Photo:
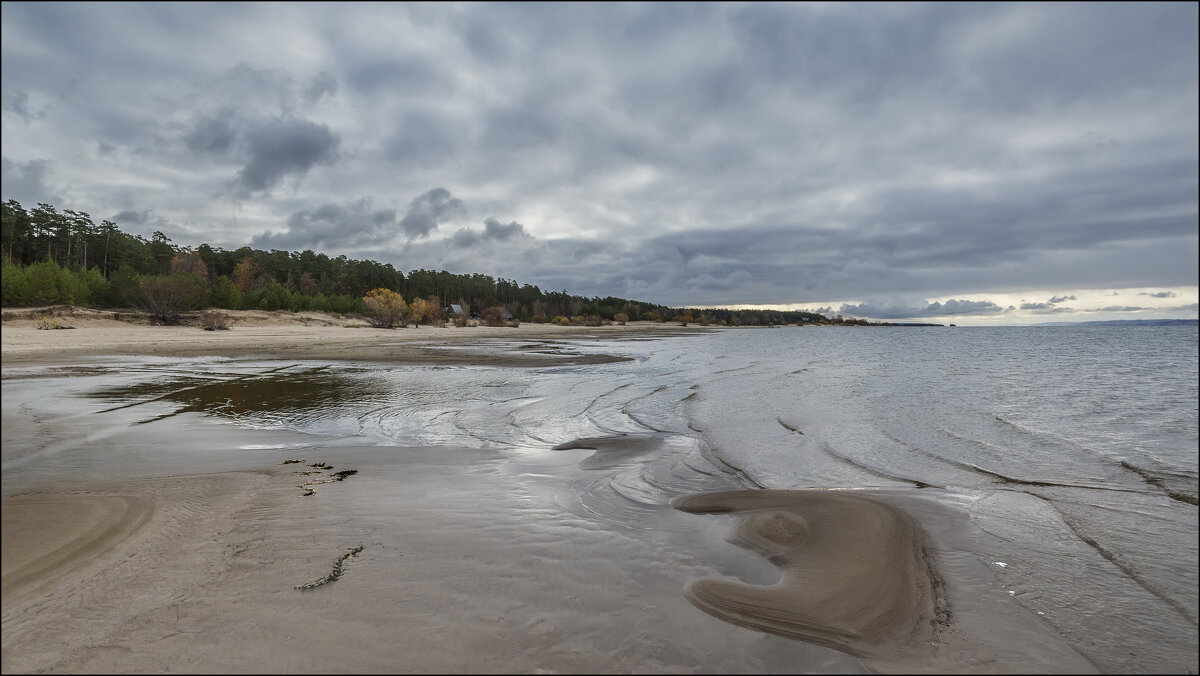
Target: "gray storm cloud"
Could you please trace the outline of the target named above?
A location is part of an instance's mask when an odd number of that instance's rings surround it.
[[[235,194],[246,197],[272,189],[288,176],[302,177],[316,166],[337,161],[340,137],[326,125],[292,117],[275,117],[247,119],[232,107],[226,107],[212,114],[199,116],[182,138],[184,145],[195,154],[234,158],[243,165],[232,184]]]
[[[466,210],[462,201],[456,198],[445,188],[440,187],[431,189],[412,200],[406,213],[399,225],[402,231],[411,239],[426,237],[437,228],[440,223],[465,214]]]
[[[488,217],[484,222],[484,228],[481,232],[467,228],[461,228],[452,236],[452,240],[455,245],[461,247],[471,247],[483,242],[499,242],[531,238],[529,234],[525,229],[523,225],[515,221],[504,224],[494,218]]]
[[[231,109],[227,108],[213,115],[202,117],[196,121],[193,127],[184,137],[184,142],[187,148],[197,153],[207,153],[220,154],[231,150],[238,139],[238,132],[234,121],[235,112]]]
[[[370,199],[366,198],[340,204],[328,203],[309,210],[296,211],[287,220],[288,229],[277,233],[268,230],[252,237],[251,244],[256,247],[296,251],[310,248],[317,249],[337,247],[368,247],[387,242],[396,237],[399,232],[396,209],[375,209]]]
[[[256,125],[248,132],[247,147],[249,159],[239,173],[236,184],[240,193],[247,195],[272,188],[288,175],[303,176],[316,165],[329,163],[337,159],[338,136],[325,125],[298,119],[278,119]]]
[[[486,238],[498,240],[506,240],[528,236],[523,225],[515,221],[504,224],[493,218],[489,218],[484,221],[485,226],[484,235]]]
[[[129,224],[138,225],[146,223],[153,217],[153,213],[148,210],[141,211],[129,210],[124,210],[115,214],[112,220],[119,225]]]

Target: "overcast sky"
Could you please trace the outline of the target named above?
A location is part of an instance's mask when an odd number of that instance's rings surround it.
[[[143,236],[160,229],[178,245],[321,251],[391,263],[404,272],[418,268],[484,273],[586,296],[612,295],[672,305],[782,306],[879,319],[996,323],[1198,316],[1198,3],[933,4],[749,4],[69,3],[5,1],[2,6],[2,199],[81,210]]]

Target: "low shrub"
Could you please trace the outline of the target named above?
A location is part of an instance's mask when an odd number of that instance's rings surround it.
[[[209,309],[200,314],[199,319],[201,327],[206,331],[223,330],[228,330],[232,320],[230,314],[216,310]]]
[[[506,312],[504,308],[500,306],[486,307],[482,312],[482,318],[486,326],[493,327],[498,327],[505,326],[505,318]]]
[[[63,324],[49,315],[42,315],[39,319],[36,328],[42,330],[72,329],[74,327]]]
[[[367,293],[363,298],[364,306],[364,312],[372,326],[379,328],[404,328],[407,322],[408,308],[406,303],[400,294],[385,288],[376,288]]]

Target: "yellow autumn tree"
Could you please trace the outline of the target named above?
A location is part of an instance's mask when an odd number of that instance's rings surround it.
[[[427,302],[417,296],[409,306],[409,317],[414,324],[419,327],[421,323],[428,323],[426,318],[429,313],[429,306]]]
[[[368,292],[364,297],[365,313],[370,323],[375,327],[388,328],[405,327],[408,311],[408,306],[400,294],[385,288],[377,288]]]
[[[250,258],[244,258],[236,264],[232,272],[234,286],[242,293],[246,293],[252,290],[255,286],[258,275],[258,267],[254,260]]]

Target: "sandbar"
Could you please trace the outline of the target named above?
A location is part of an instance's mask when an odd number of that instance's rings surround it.
[[[693,513],[725,513],[737,517],[735,541],[766,556],[782,573],[779,583],[767,587],[732,581],[706,579],[690,583],[685,592],[699,608],[736,624],[828,646],[859,656],[874,655],[893,647],[934,639],[939,625],[948,625],[944,599],[938,597],[941,584],[921,529],[907,513],[878,500],[842,492],[815,490],[741,490],[688,496],[674,502],[678,509]]]

